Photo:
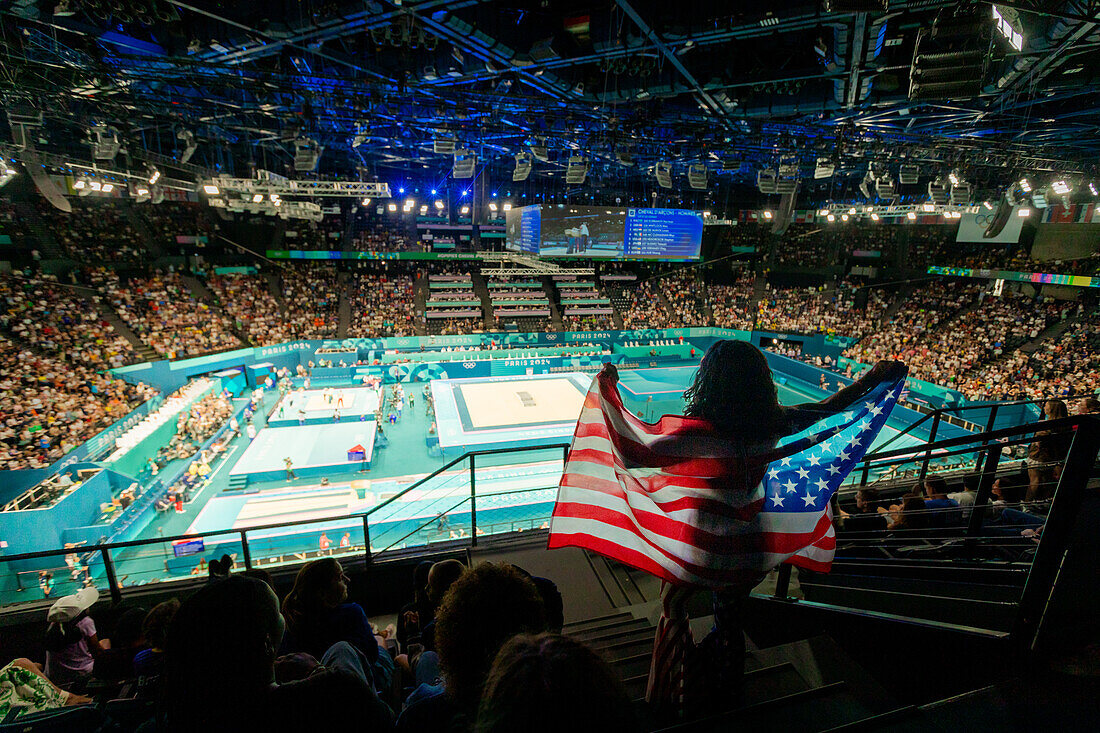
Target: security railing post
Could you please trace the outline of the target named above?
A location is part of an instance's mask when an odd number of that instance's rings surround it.
[[[869,462],[865,461],[863,467],[861,475],[860,486],[866,486],[869,479]]]
[[[934,415],[929,437],[928,444],[935,443],[941,418],[941,411],[937,410]],[[921,466],[919,477],[919,481],[922,485],[927,475],[928,465],[931,459],[931,452],[926,450]]]
[[[117,579],[113,562],[111,559],[108,547],[101,547],[100,552],[103,560],[105,573],[109,587],[112,600],[116,603],[121,602],[121,590]]]
[[[778,574],[777,581],[773,597],[777,599],[788,600],[789,589],[791,576],[792,566],[788,564],[781,564],[778,570]]]
[[[999,405],[995,404],[991,408],[984,432],[989,433],[994,429]],[[975,459],[974,473],[979,473],[982,471],[981,456],[980,452]],[[983,441],[983,448],[988,444]]]
[[[996,443],[989,448],[979,483],[979,487],[969,519],[966,534],[968,538],[974,537],[981,531],[987,506],[990,500],[992,487],[996,479],[996,473],[1003,448],[1002,444]]]
[[[364,536],[365,552],[365,559],[369,565],[372,561],[372,556],[370,536],[368,514],[363,514],[362,519]]]
[[[471,545],[476,546],[477,542],[476,503],[476,482],[475,459],[475,454],[470,454],[470,502],[471,524]]]
[[[242,530],[240,534],[242,546],[242,552],[244,563],[246,570],[251,570],[252,566],[251,555],[246,535],[246,530]]]

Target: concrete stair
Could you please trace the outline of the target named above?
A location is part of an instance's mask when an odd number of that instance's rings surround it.
[[[711,717],[675,723],[659,730],[680,731],[777,730],[820,731],[855,728],[887,716],[910,714],[916,709],[898,704],[866,672],[847,657],[837,644],[827,637],[816,637],[759,650],[748,642],[744,664],[744,689],[740,704],[733,700],[729,709]],[[638,614],[647,609],[635,607],[630,611],[621,611],[566,624],[562,632],[584,643],[598,652],[615,670],[644,720],[653,717],[644,700],[656,625],[650,620],[658,611],[654,606],[645,617]],[[713,620],[706,618],[692,620],[697,643]]]
[[[1073,315],[1062,321],[1057,322],[1046,328],[1034,339],[1030,340],[1019,347],[1019,350],[1029,355],[1036,351],[1047,341],[1055,340],[1071,328],[1078,319],[1077,315]]]
[[[496,327],[491,303],[491,299],[486,280],[479,272],[471,272],[474,293],[480,298],[483,312],[483,325],[488,330],[492,330]]]
[[[151,254],[153,259],[165,256],[168,254],[164,249],[163,245],[157,240],[152,230],[139,211],[133,205],[123,207],[127,220],[132,228],[139,236],[147,251]]]
[[[417,335],[427,335],[426,312],[427,302],[430,296],[429,279],[426,272],[414,281],[414,310],[418,317],[414,325]]]
[[[51,260],[70,259],[64,249],[57,241],[53,234],[52,228],[46,223],[34,205],[26,200],[13,200],[13,204],[18,214],[26,223],[28,231],[33,235],[35,240],[34,247],[38,249],[43,260]]]
[[[552,279],[548,276],[541,277],[542,286],[547,295],[550,304],[551,320],[553,330],[558,331],[564,331],[562,316],[562,309],[560,305],[560,298]]]
[[[351,309],[350,302],[347,291],[349,279],[348,273],[340,273],[338,276],[339,292],[338,315],[338,320],[336,337],[341,339],[346,338],[350,327],[351,313]]]
[[[622,608],[648,602],[659,597],[659,584],[652,576],[638,571],[616,562],[596,553],[585,551],[587,561],[613,608]]]
[[[137,335],[106,302],[99,298],[98,292],[91,288],[75,287],[74,289],[82,294],[93,303],[104,320],[111,324],[116,331],[131,344],[137,356],[136,361],[140,362],[153,361],[163,358],[153,349],[142,341]]]
[[[183,283],[187,285],[193,296],[198,300],[209,305],[211,307],[221,310],[220,302],[216,295],[199,279],[193,276],[181,274],[181,279]],[[233,318],[222,311],[226,320],[231,326],[232,333],[245,345],[251,346],[252,345],[246,333],[237,328]]]

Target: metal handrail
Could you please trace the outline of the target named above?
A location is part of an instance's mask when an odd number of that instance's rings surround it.
[[[1033,405],[1044,404],[1053,399],[1068,401],[1083,399],[1094,396],[1089,394],[1082,395],[1050,397],[1024,400],[1016,400],[1004,402],[996,402],[984,404],[974,404],[935,408],[923,415],[920,420],[912,423],[875,449],[874,453],[878,453],[904,435],[908,435],[914,429],[929,419],[941,418],[946,415],[950,416],[962,411],[987,409],[992,411],[991,419],[986,427],[986,432],[992,430],[992,422],[999,408],[1026,405]],[[930,436],[933,441],[936,436],[934,430]]]
[[[568,443],[554,443],[546,445],[483,450],[467,452],[449,463],[410,485],[392,497],[365,512],[344,514],[306,520],[296,520],[255,526],[242,529],[231,529],[215,530],[186,534],[133,540],[88,546],[86,552],[105,550],[109,551],[146,545],[168,543],[179,540],[196,539],[214,536],[229,535],[283,528],[293,526],[304,526],[327,522],[354,519],[362,519],[370,515],[450,468],[477,455],[485,455],[553,449],[570,447]],[[46,550],[0,557],[0,563],[6,563],[67,554],[73,552],[72,548],[64,549]]]
[[[241,529],[208,530],[203,532],[133,540],[89,546],[86,551],[114,550],[151,544],[161,544],[179,540],[261,531],[367,517],[448,470],[474,456],[519,453],[552,449],[569,449],[569,443],[554,443],[546,445],[479,450],[467,452],[410,485],[385,501],[364,512],[338,515],[307,520],[297,520],[260,525]],[[1019,434],[1029,434],[1043,430],[1056,430],[1073,427],[1090,416],[1073,416],[1002,429],[973,436],[965,436],[947,439],[915,448],[902,448],[880,454],[869,454],[857,465],[871,463],[876,467],[911,462],[915,456],[982,441],[989,442]],[[0,557],[0,563],[5,563],[67,554],[73,550],[63,548]],[[972,447],[940,455],[948,456],[973,452],[979,448]],[[997,443],[1000,447],[1028,442],[1022,439],[1014,442]]]

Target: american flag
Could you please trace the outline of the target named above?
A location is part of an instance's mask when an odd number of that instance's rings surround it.
[[[767,571],[783,562],[818,571],[829,571],[836,545],[829,499],[867,451],[885,423],[904,385],[904,376],[866,386],[849,405],[833,405],[805,430],[782,438],[776,448],[753,456],[718,434],[705,419],[666,415],[654,424],[645,423],[625,409],[616,386],[617,377],[605,370],[594,379],[584,404],[564,468],[550,530],[549,548],[573,546],[589,549],[678,585],[722,588]]]

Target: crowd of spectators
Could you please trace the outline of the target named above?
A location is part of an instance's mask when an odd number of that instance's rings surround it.
[[[34,248],[29,236],[30,231],[25,221],[11,201],[6,199],[0,199],[0,234],[8,237],[10,242],[6,244],[0,244],[0,257],[10,261],[24,263],[29,255],[33,257],[32,252],[38,252]]]
[[[701,286],[693,270],[684,270],[667,276],[650,278],[627,290],[630,299],[626,312],[622,314],[625,329],[666,328],[705,325],[706,320],[700,295]]]
[[[908,240],[908,250],[906,258],[907,266],[911,269],[918,269],[941,263],[955,245],[955,229],[951,227],[938,225],[921,225],[907,226]]]
[[[320,222],[301,220],[295,220],[289,223],[284,234],[284,243],[287,249],[294,250],[343,250],[342,242],[345,228],[344,216],[340,214],[326,215]]]
[[[220,309],[197,299],[177,272],[155,272],[149,277],[131,279],[124,283],[110,273],[103,273],[105,294],[109,302],[138,337],[158,353],[170,359],[182,358],[241,346],[241,342],[231,330],[231,325]]]
[[[711,309],[712,319],[715,325],[724,328],[751,330],[753,326],[755,313],[757,306],[754,295],[756,277],[754,273],[746,271],[740,273],[733,284],[723,284],[711,283],[706,286],[706,297]]]
[[[618,675],[600,655],[581,641],[564,635],[563,598],[554,582],[505,563],[467,567],[455,559],[423,563],[417,568],[415,593],[394,624],[380,629],[349,595],[351,581],[336,557],[320,557],[302,565],[290,590],[280,599],[270,574],[256,569],[239,571],[238,559],[227,555],[196,567],[210,579],[182,600],[170,599],[150,609],[133,606],[118,614],[102,615],[94,608],[101,594],[92,586],[56,600],[46,615],[43,666],[21,657],[0,672],[10,691],[0,713],[43,711],[93,701],[76,690],[111,696],[129,689],[130,709],[155,721],[143,727],[158,730],[337,730],[507,733],[525,728],[537,733],[562,730],[583,720],[583,727],[610,733],[641,733],[640,717]]]
[[[141,402],[153,396],[153,390],[142,385],[134,386],[101,373],[81,363],[68,362],[36,352],[0,335],[0,471],[45,467],[124,416]]]
[[[422,248],[415,238],[402,231],[398,228],[387,224],[380,219],[359,212],[355,224],[356,232],[352,239],[351,245],[353,250],[370,252],[417,251]]]
[[[1095,276],[1100,275],[1100,254],[1074,259],[1041,261],[1033,259],[1025,247],[1019,244],[995,245],[978,243],[970,245],[965,245],[949,253],[945,253],[941,260],[933,264],[961,268],[1002,270],[1018,272],[1040,272],[1072,275]]]
[[[287,328],[298,339],[321,339],[335,337],[338,325],[340,290],[339,278],[334,268],[326,266],[288,268],[282,272],[283,296]]]
[[[582,316],[572,315],[563,315],[562,320],[564,329],[570,331],[600,331],[616,329],[613,316],[608,314],[599,314],[597,315],[586,315]]]
[[[816,225],[792,224],[782,238],[776,242],[774,263],[776,268],[806,268],[815,269],[833,266],[837,261],[837,243],[833,232],[828,232],[826,237],[813,233],[820,228]]]
[[[54,237],[70,257],[80,262],[106,262],[111,263],[144,261],[148,254],[139,234],[131,225],[125,210],[111,202],[93,202],[77,199],[72,201],[72,211],[67,214],[54,209],[45,199],[37,199],[42,221],[52,228]]]
[[[416,317],[414,280],[412,276],[390,272],[369,272],[364,271],[356,274],[349,290],[349,300],[351,311],[351,321],[348,332],[348,337],[371,337],[410,336],[415,334],[415,321]]]
[[[821,333],[858,338],[876,329],[889,304],[889,298],[881,288],[867,288],[864,292],[866,299],[862,307],[857,306],[860,285],[850,281],[843,281],[834,288],[799,288],[773,289],[769,286],[764,298],[759,303],[758,329],[777,331],[790,331],[809,334]]]
[[[121,366],[133,359],[134,353],[131,344],[116,332],[112,326],[100,317],[95,305],[76,294],[73,290],[47,278],[36,280],[3,276],[0,281],[0,328],[18,341],[28,343],[43,351],[53,354],[62,362],[70,361],[98,370]]]
[[[465,335],[483,332],[485,329],[483,320],[480,316],[476,318],[461,318],[431,319],[427,321],[428,332],[434,335]]]
[[[287,319],[279,302],[271,292],[267,278],[261,274],[234,273],[225,275],[213,275],[208,278],[207,285],[217,296],[223,309],[234,320],[237,331],[245,335],[254,346],[263,346],[294,340],[293,333],[287,324]]]
[[[997,297],[983,291],[982,286],[959,283],[933,283],[912,294],[891,321],[848,350],[845,355],[864,363],[873,363],[880,358],[900,359],[909,365],[911,376],[972,394],[980,394],[989,384],[1000,383],[998,363],[1010,371],[1018,356],[1012,356],[989,367],[987,365],[1007,355],[1028,340],[1037,338],[1043,330],[1056,321],[1067,316],[1073,304],[1012,293]]]
[[[209,227],[204,217],[200,204],[191,202],[165,201],[160,204],[137,207],[137,211],[145,222],[155,242],[167,252],[173,254],[182,251],[177,239],[178,236],[210,236]]]
[[[1078,317],[1062,335],[1040,342],[1039,348],[1029,354],[1022,351],[1015,351],[1003,360],[996,361],[977,370],[961,383],[960,389],[968,398],[977,400],[1040,399],[1052,396],[1071,396],[1095,393],[1100,389],[1100,309],[1087,310],[1079,305]]]

